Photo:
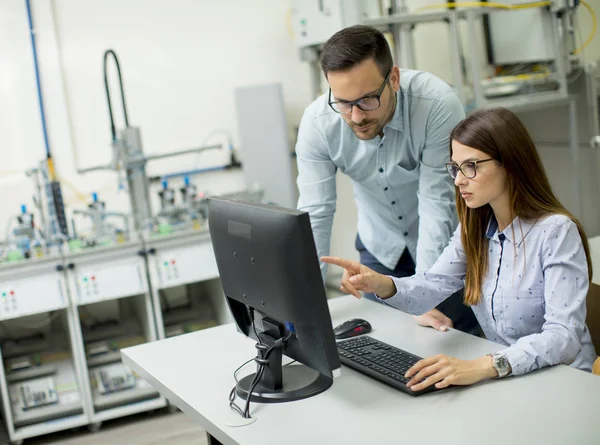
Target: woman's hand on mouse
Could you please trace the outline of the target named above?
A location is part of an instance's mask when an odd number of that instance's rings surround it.
[[[495,377],[497,373],[493,367],[492,358],[488,356],[473,360],[462,360],[440,354],[435,356],[420,360],[406,372],[405,377],[410,379],[406,386],[415,391],[419,391],[433,385],[437,388],[444,388],[450,385],[471,385],[483,380]],[[426,378],[425,382],[420,381]]]
[[[333,264],[344,268],[344,272],[340,288],[344,292],[351,294],[358,298],[362,298],[359,291],[375,293],[381,298],[388,298],[396,294],[396,288],[392,279],[388,276],[382,275],[363,265],[358,262],[335,257],[323,256],[320,260],[326,263]]]

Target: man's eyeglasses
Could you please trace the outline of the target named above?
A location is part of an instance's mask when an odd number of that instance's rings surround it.
[[[454,179],[457,177],[459,170],[466,178],[471,179],[476,176],[477,168],[477,164],[493,160],[493,157],[488,159],[472,161],[467,161],[459,165],[454,162],[450,162],[446,163],[446,168],[451,177]]]
[[[354,106],[358,107],[361,111],[372,111],[377,109],[381,106],[380,98],[391,73],[391,69],[386,76],[381,86],[376,94],[363,97],[354,101],[331,101],[331,87],[329,90],[328,105],[336,112],[342,114],[351,114]]]

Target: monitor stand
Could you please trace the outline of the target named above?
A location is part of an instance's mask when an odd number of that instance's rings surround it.
[[[332,385],[333,379],[325,376],[318,372],[302,364],[296,364],[288,366],[282,366],[282,347],[276,347],[265,361],[264,356],[268,347],[257,343],[257,363],[266,362],[261,379],[255,387],[250,397],[250,402],[271,403],[287,402],[311,397],[324,391]],[[241,379],[236,386],[236,395],[246,400],[256,372]]]

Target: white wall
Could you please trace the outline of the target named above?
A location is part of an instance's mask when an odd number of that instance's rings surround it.
[[[229,129],[237,146],[238,140],[233,98],[233,87],[272,82],[282,82],[290,128],[297,126],[303,110],[311,102],[309,68],[299,57],[292,40],[288,17],[290,2],[279,0],[224,0],[220,1],[174,0],[169,2],[158,0],[32,0],[37,34],[50,140],[59,173],[85,195],[96,190],[113,210],[128,211],[128,196],[116,192],[116,176],[112,173],[93,173],[83,176],[76,175],[75,152],[82,168],[108,162],[110,137],[102,74],[102,54],[110,47],[120,56],[131,124],[141,126],[143,144],[147,153],[158,153],[197,146],[205,142],[222,142],[222,135],[205,140],[216,129]],[[35,165],[44,155],[24,0],[1,0],[0,5],[0,125],[2,164],[0,168],[0,231],[11,214],[18,212],[20,203],[31,204],[32,186],[22,174],[1,174]],[[430,71],[451,82],[446,24],[418,25],[415,32],[417,68]],[[340,177],[338,183],[338,206],[332,239],[332,254],[357,258],[353,245],[356,230],[356,210],[348,178]],[[156,174],[222,164],[227,160],[223,152],[212,153],[152,163],[148,172]],[[197,176],[195,180],[200,189],[218,193],[243,187],[241,174],[214,174]],[[549,154],[541,153],[550,170],[568,161],[568,152],[552,150]],[[579,14],[582,40],[589,34],[591,22],[583,7]],[[600,58],[600,40],[598,36],[584,54],[588,61]],[[66,186],[63,192],[70,206],[83,206]],[[434,0],[408,0],[411,9],[438,2]],[[591,5],[600,13],[600,0],[590,0]],[[117,124],[122,122],[117,110]]]
[[[85,194],[98,191],[111,209],[129,211],[128,196],[117,192],[115,173],[92,173],[82,176],[76,174],[75,153],[82,168],[105,164],[110,160],[110,133],[102,70],[102,55],[110,47],[118,53],[123,73],[130,123],[141,127],[144,149],[149,155],[225,141],[222,135],[205,139],[218,128],[232,132],[234,145],[238,143],[233,94],[234,87],[275,82],[282,82],[290,127],[299,121],[304,108],[310,101],[308,67],[300,61],[287,26],[288,2],[273,0],[231,0],[216,2],[188,0],[165,1],[157,0],[32,0],[50,140],[53,154],[60,175]],[[19,170],[32,166],[45,155],[41,131],[32,58],[24,0],[3,0],[0,4],[0,127],[3,159],[0,171]],[[11,214],[18,212],[20,203],[31,203],[32,187],[22,174],[1,176],[0,187],[0,229]],[[228,153],[215,151],[149,163],[149,174],[153,175],[225,164]],[[200,189],[216,193],[239,189],[244,186],[242,174],[203,174],[194,179]],[[63,190],[68,204],[83,206],[70,189]],[[117,125],[122,126],[118,95],[113,93]]]

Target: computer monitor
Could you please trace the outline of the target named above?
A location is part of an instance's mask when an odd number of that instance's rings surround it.
[[[308,213],[269,205],[216,197],[209,199],[209,228],[224,293],[229,307],[239,331],[258,342],[257,372],[240,380],[236,388],[237,396],[259,402],[282,402],[302,399],[321,393],[331,386],[335,374],[339,373],[340,362]],[[282,367],[282,353],[300,364]]]

